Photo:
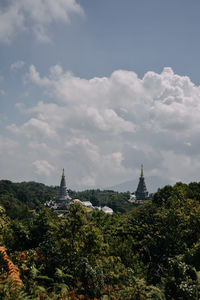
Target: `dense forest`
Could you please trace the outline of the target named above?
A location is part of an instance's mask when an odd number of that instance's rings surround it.
[[[109,215],[97,210],[89,211],[77,203],[70,206],[67,215],[63,218],[59,218],[54,211],[44,207],[44,203],[54,197],[58,191],[58,187],[50,187],[34,182],[13,183],[3,179],[0,184],[0,299],[87,299],[186,299],[200,299],[200,183],[192,183],[188,184],[178,183],[174,186],[166,186],[155,193],[152,198],[139,206],[134,206],[128,202],[129,194],[110,191],[90,190],[82,192],[69,191],[72,197],[91,201],[93,205],[107,205],[113,208],[115,214]]]

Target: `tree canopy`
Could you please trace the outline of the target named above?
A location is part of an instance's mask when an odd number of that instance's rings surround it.
[[[127,210],[127,193],[116,193],[112,191],[103,191],[95,190],[80,192],[71,191],[71,195],[86,200],[104,203],[113,203],[113,207],[117,207],[113,216],[100,211],[93,210],[89,211],[77,203],[70,206],[65,217],[59,218],[54,211],[44,207],[43,203],[56,194],[57,188],[34,183],[15,184],[8,181],[0,181],[0,188],[0,251],[0,299],[141,299],[200,299],[199,285],[200,259],[200,183],[194,183],[186,184],[178,183],[174,186],[166,186],[153,195],[152,199],[137,207],[130,204]]]

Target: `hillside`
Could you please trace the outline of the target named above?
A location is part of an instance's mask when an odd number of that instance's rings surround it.
[[[168,184],[169,184],[168,180],[157,176],[145,176],[145,180],[147,188],[150,193],[153,193],[157,191],[158,187],[162,188],[163,187]],[[120,192],[128,192],[126,191],[134,192],[136,191],[138,184],[139,178],[129,181],[126,181],[113,186],[110,186],[109,189],[112,190]]]
[[[0,203],[6,210],[6,212],[10,217],[23,218],[24,214],[33,209],[41,209],[46,201],[50,200],[55,195],[57,191],[57,187],[49,187],[43,184],[34,182],[30,182],[14,183],[10,181],[6,180],[0,180]]]
[[[42,208],[44,203],[55,197],[58,191],[59,187],[47,186],[43,184],[34,182],[30,182],[14,183],[10,181],[6,180],[0,180],[0,203],[6,210],[7,215],[13,218],[23,218],[25,213],[32,209],[38,210]],[[130,210],[133,205],[128,202],[129,197],[129,193],[119,193],[114,191],[104,190],[106,191],[94,190],[88,190],[80,192],[69,190],[69,193],[72,198],[77,198],[83,201],[89,201],[95,206],[108,206],[112,208],[115,212],[126,212]]]

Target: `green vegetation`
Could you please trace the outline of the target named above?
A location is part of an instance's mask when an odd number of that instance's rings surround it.
[[[133,206],[132,204],[128,202],[130,196],[129,192],[123,193],[119,193],[114,191],[108,190],[106,190],[102,191],[98,189],[96,190],[88,190],[81,192],[77,192],[69,191],[72,198],[77,198],[81,200],[82,201],[90,201],[93,205],[94,206],[108,206],[112,208],[114,212],[119,212],[124,213],[129,211]]]
[[[53,198],[56,194],[58,187],[48,187],[41,183],[31,182],[13,183],[7,180],[0,180],[0,204],[6,209],[6,214],[12,218],[22,219],[30,210],[34,209],[38,210],[42,208],[44,203],[49,200]]]
[[[100,211],[87,212],[85,208],[78,204],[71,205],[66,218],[60,218],[52,211],[44,207],[43,203],[55,195],[57,188],[34,183],[27,183],[15,184],[8,181],[0,181],[0,299],[97,299],[158,299],[169,300],[173,299],[190,300],[200,299],[200,183],[192,183],[188,185],[179,182],[174,187],[168,186],[158,190],[151,200],[146,201],[144,205],[136,207],[127,202],[128,194],[96,190],[81,192],[69,192],[72,196],[81,200],[89,200],[95,205],[112,205],[116,212],[112,215],[108,215]]]
[[[34,209],[38,211],[42,208],[44,203],[54,198],[58,191],[59,187],[47,186],[41,183],[31,182],[13,183],[7,180],[0,180],[0,203],[6,210],[6,214],[12,218],[22,219],[29,211]],[[120,193],[113,191],[106,190],[101,192],[98,188],[97,190],[88,190],[80,192],[69,190],[69,194],[73,199],[77,198],[83,201],[89,201],[95,206],[108,206],[112,208],[115,212],[119,212],[123,213],[128,212],[132,208],[132,204],[129,203],[128,200],[130,196],[128,192],[126,193]]]

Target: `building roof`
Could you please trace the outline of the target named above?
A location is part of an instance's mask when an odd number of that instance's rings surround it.
[[[148,193],[145,182],[143,169],[143,165],[141,165],[141,174],[139,180],[138,186],[136,192],[135,191],[136,199],[139,200],[144,200],[148,198]]]
[[[71,198],[70,197],[68,194],[67,189],[64,170],[63,168],[61,179],[59,190],[57,197],[55,199],[56,202],[59,203],[67,204]]]
[[[103,211],[108,214],[113,214],[113,210],[109,207],[108,206],[104,206],[103,208],[102,206],[102,211]]]

